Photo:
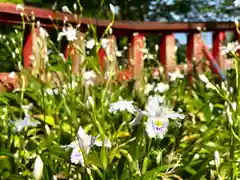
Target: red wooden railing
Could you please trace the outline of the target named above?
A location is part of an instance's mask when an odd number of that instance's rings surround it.
[[[175,40],[174,33],[179,32],[183,32],[188,34],[186,55],[189,74],[192,70],[193,61],[198,62],[205,56],[214,72],[218,74],[221,79],[225,79],[223,73],[227,67],[227,60],[220,52],[220,46],[225,40],[225,31],[235,31],[235,24],[231,22],[215,22],[193,23],[172,23],[150,22],[115,21],[111,27],[112,29],[112,34],[107,37],[109,39],[108,50],[101,48],[98,53],[99,57],[99,62],[103,71],[106,64],[106,60],[109,56],[114,57],[116,54],[114,47],[116,43],[116,37],[127,36],[129,40],[128,57],[128,68],[117,73],[120,80],[125,79],[138,78],[141,74],[143,70],[144,64],[143,52],[140,50],[144,48],[145,36],[149,34],[158,34],[162,36],[159,42],[160,56],[160,61],[164,67],[165,73],[176,70],[177,67],[182,70],[185,68],[176,64],[175,47]],[[15,24],[22,24],[22,20],[24,16],[26,26],[29,25],[34,21],[40,21],[42,27],[49,29],[57,25],[58,27],[62,28],[65,20],[74,25],[81,24],[80,29],[76,43],[84,49],[83,45],[84,34],[88,29],[88,24],[96,25],[98,34],[102,34],[111,21],[105,20],[83,18],[79,18],[73,15],[64,13],[54,12],[50,10],[24,6],[24,11],[17,10],[15,4],[4,3],[0,3],[0,23]],[[33,38],[35,32],[37,35],[38,28],[35,28],[27,35],[23,50],[24,64],[24,68],[31,68],[31,62],[30,58],[33,53],[33,46],[34,42]],[[65,52],[65,56],[70,52],[73,56],[73,72],[78,73],[80,61],[84,58],[69,44]],[[201,38],[200,29],[206,31],[213,31],[213,46],[211,53]],[[200,63],[197,68],[200,72],[205,64]],[[30,18],[34,15],[34,19]]]

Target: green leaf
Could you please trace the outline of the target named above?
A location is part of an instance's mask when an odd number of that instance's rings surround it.
[[[146,172],[148,167],[148,157],[145,157],[143,163],[142,172],[143,176]]]
[[[106,170],[108,165],[108,156],[106,150],[106,148],[104,147],[101,148],[100,156],[102,164],[104,170]]]
[[[158,167],[154,168],[151,170],[147,171],[145,175],[140,178],[142,180],[151,180],[149,179],[155,180],[157,176],[160,172],[164,172],[169,168],[173,167],[177,164],[173,164],[169,165],[165,165]]]
[[[39,115],[34,116],[37,117],[40,121],[45,122],[45,123],[54,127],[55,127],[55,119],[51,116],[45,116],[45,118],[43,114],[41,114]]]

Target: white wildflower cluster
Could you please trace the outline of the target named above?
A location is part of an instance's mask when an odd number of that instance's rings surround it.
[[[83,163],[85,162],[84,160],[85,156],[89,154],[90,150],[94,145],[97,146],[101,146],[104,144],[105,147],[110,148],[111,148],[111,143],[109,139],[105,138],[103,142],[98,139],[99,136],[96,137],[91,135],[86,134],[83,128],[80,126],[77,133],[76,140],[67,145],[61,146],[64,148],[71,148],[73,149],[71,155],[71,162],[75,164],[81,164],[82,166],[86,165]]]
[[[149,83],[145,86],[144,93],[146,95],[147,95],[152,91],[154,91],[156,93],[163,93],[167,91],[168,89],[169,91],[169,84],[163,83],[164,82],[160,82],[157,84],[149,84]],[[176,72],[169,72],[168,74],[170,78],[170,81],[176,81],[178,79],[183,79],[184,77],[185,76],[178,71],[174,71]],[[154,76],[159,76],[158,74],[154,75],[155,72],[159,73],[159,71],[158,70],[154,70],[153,75]]]
[[[220,48],[221,52],[221,54],[225,55],[226,54],[231,53],[229,52],[233,53],[237,53],[235,52],[240,49],[240,45],[239,45],[238,41],[234,41],[236,42],[231,42],[226,45],[228,46],[223,46]]]
[[[206,88],[216,90],[217,89],[209,80],[204,74],[199,74],[199,79],[206,84]]]
[[[169,85],[161,82],[159,83],[158,83],[154,89],[154,92],[163,93],[168,90],[169,90]]]
[[[67,13],[72,14],[72,13],[67,6],[63,6],[62,9],[63,12]]]
[[[151,84],[147,84],[145,87],[144,92],[145,95],[149,95],[150,92],[161,93],[163,93],[167,91],[168,89],[169,91],[169,85],[165,83],[159,82],[161,83],[155,84],[156,83]]]
[[[64,36],[66,37],[68,41],[73,41],[77,39],[77,33],[76,29],[70,26],[71,27],[64,27],[62,32],[59,33],[57,39],[59,42]]]
[[[149,96],[146,105],[145,110],[141,110],[134,106],[132,101],[126,101],[122,100],[111,104],[110,107],[109,112],[113,113],[119,111],[127,111],[133,114],[138,113],[138,114],[130,123],[131,126],[135,126],[141,123],[141,120],[143,116],[147,116],[148,118],[146,124],[146,131],[149,137],[151,138],[155,138],[162,139],[166,133],[168,129],[169,121],[169,119],[184,119],[185,116],[176,112],[175,112],[164,104],[165,100],[164,97],[157,95],[153,95],[155,96]]]
[[[170,78],[170,81],[174,81],[178,79],[183,79],[184,77],[184,75],[179,72],[181,71],[177,71],[173,72],[169,72],[168,74]]]
[[[114,103],[110,104],[109,112],[112,113],[114,113],[118,111],[127,111],[131,113],[134,113],[135,112],[135,108],[133,104],[133,101],[121,100],[119,101],[118,101]]]

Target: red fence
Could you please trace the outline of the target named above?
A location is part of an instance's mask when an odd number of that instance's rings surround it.
[[[110,39],[108,46],[109,50],[101,48],[99,51],[99,61],[103,70],[106,63],[106,59],[110,56],[114,57],[116,54],[114,47],[116,44],[116,37],[127,36],[129,40],[128,57],[128,69],[119,72],[119,78],[126,78],[124,79],[136,78],[141,75],[144,65],[144,61],[142,49],[144,48],[145,36],[148,34],[157,34],[161,35],[159,43],[160,55],[160,59],[166,73],[175,70],[178,68],[183,70],[185,67],[176,65],[175,46],[176,42],[175,41],[174,33],[179,32],[187,33],[187,48],[186,52],[187,62],[187,71],[191,73],[193,61],[198,63],[204,55],[209,60],[212,70],[219,75],[220,78],[224,79],[223,71],[225,71],[227,67],[227,58],[220,54],[220,46],[225,40],[225,31],[235,31],[235,24],[231,22],[226,22],[186,23],[171,23],[147,22],[115,21],[111,27],[113,31],[112,35],[106,38]],[[94,19],[80,18],[70,14],[55,12],[49,10],[31,7],[24,7],[24,11],[16,10],[16,4],[0,3],[0,23],[15,24],[22,24],[22,18],[29,19],[29,21],[25,21],[25,24],[30,25],[34,19],[34,21],[40,21],[42,27],[51,28],[55,27],[53,21],[58,24],[59,28],[63,26],[65,20],[72,24],[81,24],[81,26],[76,43],[83,48],[84,38],[84,34],[87,30],[90,23],[97,26],[97,34],[102,34],[111,21]],[[23,50],[24,64],[24,68],[31,68],[31,57],[33,53],[34,37],[37,34],[38,28],[36,28],[27,35]],[[73,72],[78,74],[79,66],[82,56],[72,47],[68,46],[64,54],[67,55],[70,49],[73,56]],[[213,32],[213,46],[211,53],[201,38],[200,30]],[[201,72],[203,64],[199,63],[197,69]],[[31,20],[31,16],[35,16],[33,20]]]

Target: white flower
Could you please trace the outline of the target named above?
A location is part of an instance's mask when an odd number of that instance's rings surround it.
[[[211,83],[205,75],[201,74],[199,74],[199,79],[205,83],[206,84],[206,88],[209,89],[217,90],[215,86]]]
[[[48,95],[53,95],[54,93],[53,89],[49,88],[46,88],[45,90]]]
[[[16,57],[16,55],[13,51],[12,53],[12,58],[15,59]]]
[[[139,112],[138,116],[132,121],[131,120],[130,125],[134,126],[135,125],[139,124],[143,115],[147,116],[149,118],[155,118],[155,117],[163,119],[167,119],[169,118],[174,119],[181,118],[179,119],[184,119],[185,116],[176,112],[175,112],[167,107],[163,104],[164,102],[164,97],[157,95],[153,96],[149,96],[148,100],[146,104],[145,111],[141,110],[138,110]]]
[[[31,103],[27,105],[23,105],[21,106],[25,113],[27,114],[28,111],[33,108],[33,104]]]
[[[154,116],[156,115],[155,112],[159,111],[159,108],[162,103],[163,105],[164,99],[164,97],[163,96],[155,95],[153,96],[149,96],[147,101],[145,109]]]
[[[209,81],[207,77],[203,74],[200,74],[198,75],[200,80],[207,84],[208,82],[209,84]]]
[[[138,114],[130,123],[129,122],[130,126],[134,126],[139,124],[140,123],[142,118],[144,114],[143,111],[140,110],[138,113]]]
[[[122,57],[122,52],[117,50],[116,53],[117,58],[118,57]]]
[[[97,76],[95,72],[91,70],[92,71],[85,71],[83,74],[83,80],[85,85],[88,86],[94,85],[96,80]]]
[[[36,161],[35,159],[33,174],[35,180],[40,180],[42,176],[43,172],[43,163],[40,157],[41,156],[37,156]]]
[[[237,103],[235,102],[233,102],[232,105],[233,110],[236,111],[237,107]]]
[[[210,111],[213,111],[214,106],[212,105],[214,104],[210,103],[209,104]]]
[[[19,11],[24,11],[24,5],[22,4],[17,4],[16,6],[16,10]]]
[[[156,92],[163,93],[169,89],[169,85],[161,82],[159,83],[158,83],[154,90],[154,92]]]
[[[84,165],[84,160],[82,152],[80,148],[79,147],[75,147],[72,151],[70,158],[70,159],[73,164],[80,164]]]
[[[71,154],[71,162],[77,164],[82,163],[80,164],[84,164],[84,159],[82,153],[83,152],[85,153],[83,154],[88,154],[90,150],[91,147],[93,146],[96,139],[96,138],[92,136],[85,133],[84,129],[80,126],[78,130],[76,140],[74,141],[70,144],[64,147],[73,148],[73,150]]]
[[[8,77],[14,79],[16,77],[16,73],[14,72],[12,72],[8,74]]]
[[[168,129],[169,122],[168,118],[160,117],[149,117],[147,123],[146,127],[146,131],[148,135],[150,138],[154,138],[163,139],[163,138],[166,133]]]
[[[178,77],[180,79],[184,78],[184,74],[183,76],[179,71],[174,71],[176,72],[171,72],[173,73],[169,72],[168,74],[170,77],[170,81],[175,81]]]
[[[155,85],[156,84],[148,84],[145,86],[144,93],[146,95],[148,95],[153,89]]]
[[[76,29],[75,29],[72,27],[66,27],[68,28],[63,28],[63,31],[58,34],[57,40],[60,41],[64,35],[65,37],[66,35],[67,40],[69,41],[73,41],[77,39],[77,34]]]
[[[109,43],[109,39],[105,38],[104,37],[101,41],[101,46],[105,49],[107,49]]]
[[[77,4],[75,2],[73,5],[74,10],[76,11],[77,9]]]
[[[240,45],[239,45],[238,41],[234,42],[231,42],[226,45],[228,46],[223,46],[219,49],[221,50],[221,54],[224,54],[222,55],[227,54],[231,52],[234,53],[238,50],[240,49]]]
[[[111,148],[112,144],[111,146],[111,143],[109,139],[105,138],[104,141],[104,147]],[[103,144],[101,140],[97,139],[95,142],[95,144],[96,146],[101,147],[102,145]]]
[[[14,121],[11,121],[11,123],[15,126],[15,130],[18,132],[22,131],[25,127],[35,127],[41,123],[37,121],[33,121],[31,120],[29,115],[27,113],[23,120],[22,119]]]
[[[86,42],[86,46],[88,49],[92,49],[95,45],[95,40],[93,39],[91,39]]]
[[[97,137],[92,136],[85,133],[84,129],[80,126],[78,130],[76,140],[71,143],[68,145],[63,146],[61,147],[67,148],[71,148],[73,149],[71,155],[71,162],[75,164],[80,164],[84,165],[84,161],[83,152],[86,156],[88,154],[90,150],[94,145],[100,146],[103,144],[100,142],[96,143],[96,141]],[[106,143],[104,140],[104,143],[105,147],[109,147],[109,143],[111,147],[111,145],[110,141],[106,139]]]
[[[86,104],[87,107],[89,108],[94,106],[94,101],[92,97],[93,96],[88,96]]]
[[[133,103],[133,101],[121,100],[119,101],[118,101],[114,103],[110,104],[109,112],[112,113],[114,113],[118,111],[123,111],[127,110],[129,112],[133,114],[135,112],[135,108],[132,103]]]
[[[234,3],[235,8],[236,7],[240,7],[240,0],[235,0]]]
[[[63,6],[62,9],[63,12],[72,14],[72,13],[67,6]]]
[[[39,33],[40,37],[44,39],[48,37],[49,36],[47,32],[44,28],[40,27],[39,29]]]
[[[115,7],[111,4],[109,4],[110,8],[111,11],[114,16],[115,14]]]
[[[215,151],[214,154],[214,160],[216,167],[219,167],[220,165],[220,156],[218,151]]]

